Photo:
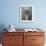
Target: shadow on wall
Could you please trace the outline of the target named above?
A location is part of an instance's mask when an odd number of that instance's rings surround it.
[[[7,31],[3,29],[7,27],[3,24],[0,24],[0,43],[2,43],[2,36],[4,35],[1,33]]]

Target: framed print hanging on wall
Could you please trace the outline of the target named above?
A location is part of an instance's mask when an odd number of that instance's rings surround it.
[[[34,20],[34,6],[32,5],[20,5],[20,22],[33,22]]]

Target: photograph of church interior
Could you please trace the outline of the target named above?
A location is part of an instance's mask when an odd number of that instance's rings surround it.
[[[46,46],[46,0],[0,0],[0,46]]]

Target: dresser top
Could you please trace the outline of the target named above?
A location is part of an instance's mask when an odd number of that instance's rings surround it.
[[[23,29],[16,29],[15,33],[16,32],[27,32]],[[33,33],[40,32],[45,32],[40,30],[38,31],[32,31],[34,32],[30,31],[27,31],[31,33],[32,32],[32,33],[35,32]],[[7,32],[8,32],[8,31],[7,30]]]

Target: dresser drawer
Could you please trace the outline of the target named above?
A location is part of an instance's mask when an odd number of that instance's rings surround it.
[[[35,44],[43,44],[44,42],[44,36],[32,36],[32,43]]]
[[[42,36],[40,35],[44,36],[46,34],[43,32],[26,32],[25,31],[24,36],[32,36],[30,35],[35,36]]]
[[[3,35],[8,36],[23,36],[23,32],[4,32]]]
[[[18,44],[17,42],[17,44],[15,43],[9,44],[11,43],[5,44],[7,43],[4,44],[3,42],[2,46],[23,46],[23,43],[22,42]]]
[[[19,40],[19,42],[23,41],[23,36],[4,36],[3,39],[3,43],[11,43],[18,42]]]
[[[32,44],[32,46],[44,46],[44,44]]]

